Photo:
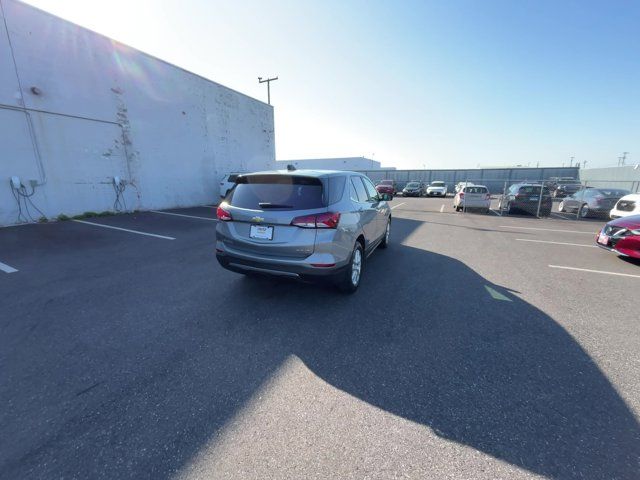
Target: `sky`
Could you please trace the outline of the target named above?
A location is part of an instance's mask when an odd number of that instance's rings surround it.
[[[526,165],[555,166],[568,165],[571,157],[589,167],[616,165],[623,151],[628,151],[627,164],[640,163],[640,2],[633,0],[530,0],[353,1],[317,0],[313,2],[270,0],[215,1],[209,0],[30,0],[26,2],[265,102],[267,85],[258,84],[257,77],[279,76],[270,89],[274,109],[277,159],[365,156],[398,168],[461,168],[483,166]]]

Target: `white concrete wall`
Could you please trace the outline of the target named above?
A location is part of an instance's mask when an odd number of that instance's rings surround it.
[[[580,180],[590,186],[595,187],[615,187],[629,190],[635,193],[640,191],[640,166],[633,165],[627,166],[602,168],[580,169]]]
[[[130,209],[163,208],[211,203],[217,200],[217,182],[225,172],[273,169],[275,165],[273,109],[268,105],[34,8],[13,0],[0,0],[0,180],[0,224],[17,223],[18,210],[9,185],[9,178],[17,174],[27,186],[30,179],[39,181],[32,201],[49,217],[112,209],[115,198],[111,180],[116,174],[128,182],[125,199]]]
[[[364,157],[346,157],[342,158],[328,158],[310,159],[278,160],[276,163],[278,169],[285,169],[287,165],[292,164],[299,169],[314,169],[337,170],[367,170],[380,169],[380,162]]]

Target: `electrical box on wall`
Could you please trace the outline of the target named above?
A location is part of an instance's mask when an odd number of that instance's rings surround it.
[[[22,185],[19,177],[17,176],[12,176],[10,180],[11,182],[11,184],[14,189],[18,189],[21,188]]]

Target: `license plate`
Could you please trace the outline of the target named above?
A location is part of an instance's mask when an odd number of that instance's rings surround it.
[[[598,238],[598,243],[604,245],[608,245],[609,241],[609,236],[606,235],[601,233]]]
[[[254,225],[250,225],[250,236],[251,238],[267,240],[273,240],[273,226]]]

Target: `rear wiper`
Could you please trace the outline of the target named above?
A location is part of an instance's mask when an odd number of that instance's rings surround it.
[[[293,208],[293,206],[289,205],[281,204],[266,202],[261,202],[258,204],[261,208],[265,209],[274,208]]]

